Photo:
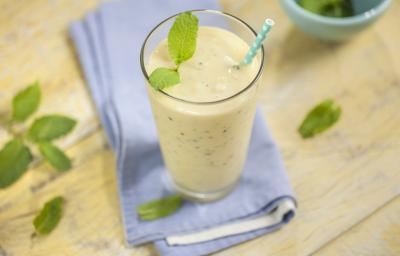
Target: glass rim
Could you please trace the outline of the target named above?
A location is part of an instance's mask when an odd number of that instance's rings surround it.
[[[177,13],[163,20],[159,23],[149,32],[144,41],[141,48],[140,55],[140,64],[142,72],[148,84],[149,82],[149,76],[146,69],[144,61],[144,55],[145,47],[151,35],[160,27],[165,23],[179,15],[186,12],[196,13],[197,12],[205,12],[217,14],[221,15],[226,16],[235,20],[243,25],[248,28],[253,35],[257,38],[257,33],[251,26],[241,19],[231,14],[221,11],[209,9],[196,9]],[[185,103],[192,104],[201,105],[216,104],[228,101],[240,95],[252,87],[258,81],[261,76],[262,72],[264,68],[264,57],[265,53],[264,51],[264,47],[262,44],[261,49],[261,59],[260,66],[255,77],[251,81],[248,85],[241,90],[234,94],[228,97],[214,101],[191,101],[179,98],[171,95],[166,92],[161,90],[156,91],[174,100],[180,101]]]

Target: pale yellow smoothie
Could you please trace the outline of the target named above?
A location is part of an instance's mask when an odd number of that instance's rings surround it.
[[[256,105],[256,85],[251,85],[260,68],[260,61],[256,59],[249,65],[243,66],[238,69],[234,67],[243,59],[249,48],[248,44],[236,35],[222,28],[199,26],[196,51],[193,57],[180,65],[179,72],[181,79],[180,84],[164,89],[164,93],[153,89],[149,86],[149,95],[158,131],[162,153],[167,168],[178,190],[186,195],[219,193],[221,191],[229,192],[238,181],[246,158],[249,141]],[[167,40],[163,40],[155,49],[151,55],[146,67],[148,73],[159,67],[175,67],[168,54]]]

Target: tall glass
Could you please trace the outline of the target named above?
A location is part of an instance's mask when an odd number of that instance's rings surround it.
[[[157,127],[163,157],[170,176],[177,191],[189,199],[206,202],[216,200],[225,196],[235,187],[239,180],[247,154],[249,142],[256,106],[256,95],[257,85],[262,73],[264,57],[264,49],[258,52],[256,57],[259,64],[257,74],[248,85],[244,85],[242,90],[229,97],[217,101],[199,102],[193,102],[178,98],[161,91],[153,89],[148,83],[149,75],[146,69],[149,57],[157,45],[166,38],[176,14],[157,25],[149,34],[143,44],[140,58],[142,70],[147,82],[148,93]],[[222,12],[211,10],[196,10],[191,12],[199,18],[199,26],[207,26],[220,27],[234,33],[244,40],[250,46],[255,39],[257,34],[250,26],[238,18]]]

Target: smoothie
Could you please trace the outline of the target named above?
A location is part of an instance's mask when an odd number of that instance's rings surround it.
[[[236,35],[224,29],[213,27],[199,26],[196,51],[193,57],[180,65],[179,70],[181,78],[181,83],[166,89],[162,92],[155,90],[149,86],[149,95],[154,117],[156,121],[162,153],[167,168],[177,189],[185,195],[191,198],[212,200],[227,194],[234,186],[239,179],[246,157],[256,105],[256,85],[252,84],[260,69],[260,60],[256,59],[249,65],[234,68],[244,57],[249,49],[248,44]],[[151,54],[145,69],[150,73],[158,67],[175,67],[168,54],[167,40],[162,40]]]

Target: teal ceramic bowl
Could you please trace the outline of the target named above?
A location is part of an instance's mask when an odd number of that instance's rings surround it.
[[[327,17],[312,13],[302,8],[297,2],[297,0],[280,0],[281,3],[284,9],[292,21],[303,31],[320,39],[330,41],[344,41],[349,39],[367,27],[380,17],[390,5],[391,0],[353,0],[353,5],[356,15],[351,17],[339,18]]]

